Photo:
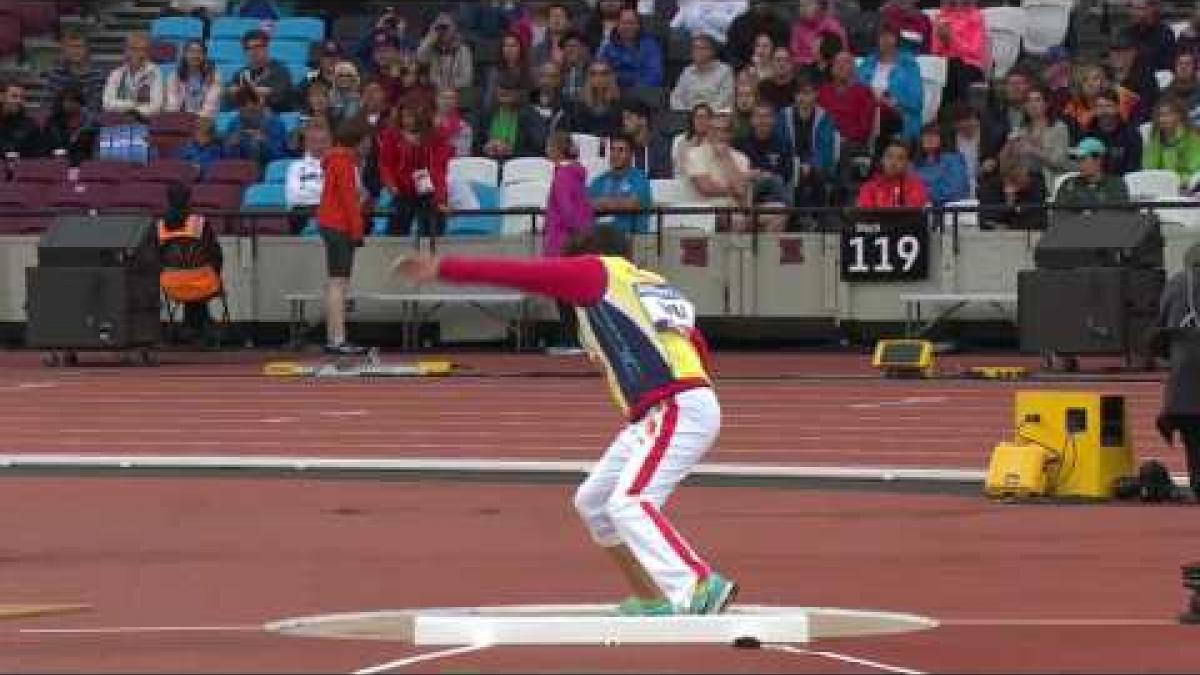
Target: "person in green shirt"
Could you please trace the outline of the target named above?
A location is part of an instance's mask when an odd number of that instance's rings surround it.
[[[1176,172],[1184,184],[1188,183],[1194,174],[1200,173],[1200,133],[1187,124],[1188,117],[1182,103],[1175,99],[1168,99],[1159,103],[1155,109],[1154,123],[1143,156],[1142,170],[1167,170]]]

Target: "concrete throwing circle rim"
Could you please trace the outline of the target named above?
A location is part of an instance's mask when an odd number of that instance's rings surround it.
[[[828,638],[863,637],[928,630],[939,626],[935,619],[903,612],[819,607],[793,607],[758,605],[734,605],[724,614],[703,616],[688,615],[643,617],[619,616],[611,604],[543,604],[482,607],[445,607],[336,613],[290,618],[268,623],[263,627],[270,632],[297,637],[370,640],[401,642],[420,646],[488,644],[494,646],[511,645],[608,646],[620,644],[658,645],[677,644],[729,644],[741,638],[753,638],[763,643],[805,643]]]

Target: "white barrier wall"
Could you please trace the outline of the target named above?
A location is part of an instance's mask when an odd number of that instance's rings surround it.
[[[930,236],[930,278],[921,282],[845,283],[839,275],[840,241],[836,233],[761,235],[712,234],[682,230],[639,238],[635,256],[640,264],[661,271],[689,294],[702,316],[790,317],[850,321],[897,321],[905,318],[899,295],[914,292],[1016,292],[1018,271],[1032,267],[1036,233],[962,229],[956,243],[950,231]],[[288,320],[287,292],[319,292],[324,281],[324,251],[318,238],[262,237],[257,241],[232,237],[221,240],[225,253],[225,278],[234,321],[282,322]],[[25,268],[36,264],[37,237],[5,237],[0,240],[0,322],[24,322]],[[386,273],[394,257],[416,250],[412,239],[374,238],[358,251],[353,282],[356,289],[374,292],[401,292],[412,290]],[[495,239],[446,239],[438,241],[438,253],[448,253],[527,256],[538,251],[527,236]],[[1200,231],[1164,226],[1168,274],[1179,269],[1184,250],[1200,240]],[[470,308],[448,308],[441,314],[444,333],[466,336],[479,332],[479,314]],[[385,321],[394,316],[395,306],[363,302],[353,318],[360,321]],[[536,317],[555,317],[553,303],[538,303]],[[986,307],[963,313],[966,319],[995,317]],[[483,331],[489,335],[503,329],[498,324]]]

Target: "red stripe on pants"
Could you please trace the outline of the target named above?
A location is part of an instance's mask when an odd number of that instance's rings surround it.
[[[630,496],[637,496],[645,489],[665,454],[666,450],[672,439],[676,428],[678,416],[678,406],[673,398],[666,401],[666,410],[657,436],[652,447],[638,472],[627,493]]]
[[[698,580],[705,580],[711,572],[709,566],[699,559],[667,520],[654,505],[643,500],[640,504],[643,510],[655,525],[664,538],[674,551],[697,576]]]

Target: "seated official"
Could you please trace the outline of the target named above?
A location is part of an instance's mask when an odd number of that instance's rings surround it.
[[[204,216],[191,212],[191,192],[187,185],[176,182],[169,185],[167,213],[157,226],[161,265],[160,284],[167,298],[184,306],[184,328],[193,334],[193,338],[203,340],[208,336],[212,322],[208,309],[208,302],[224,293],[220,274],[223,264],[223,254],[215,232],[207,225]]]

